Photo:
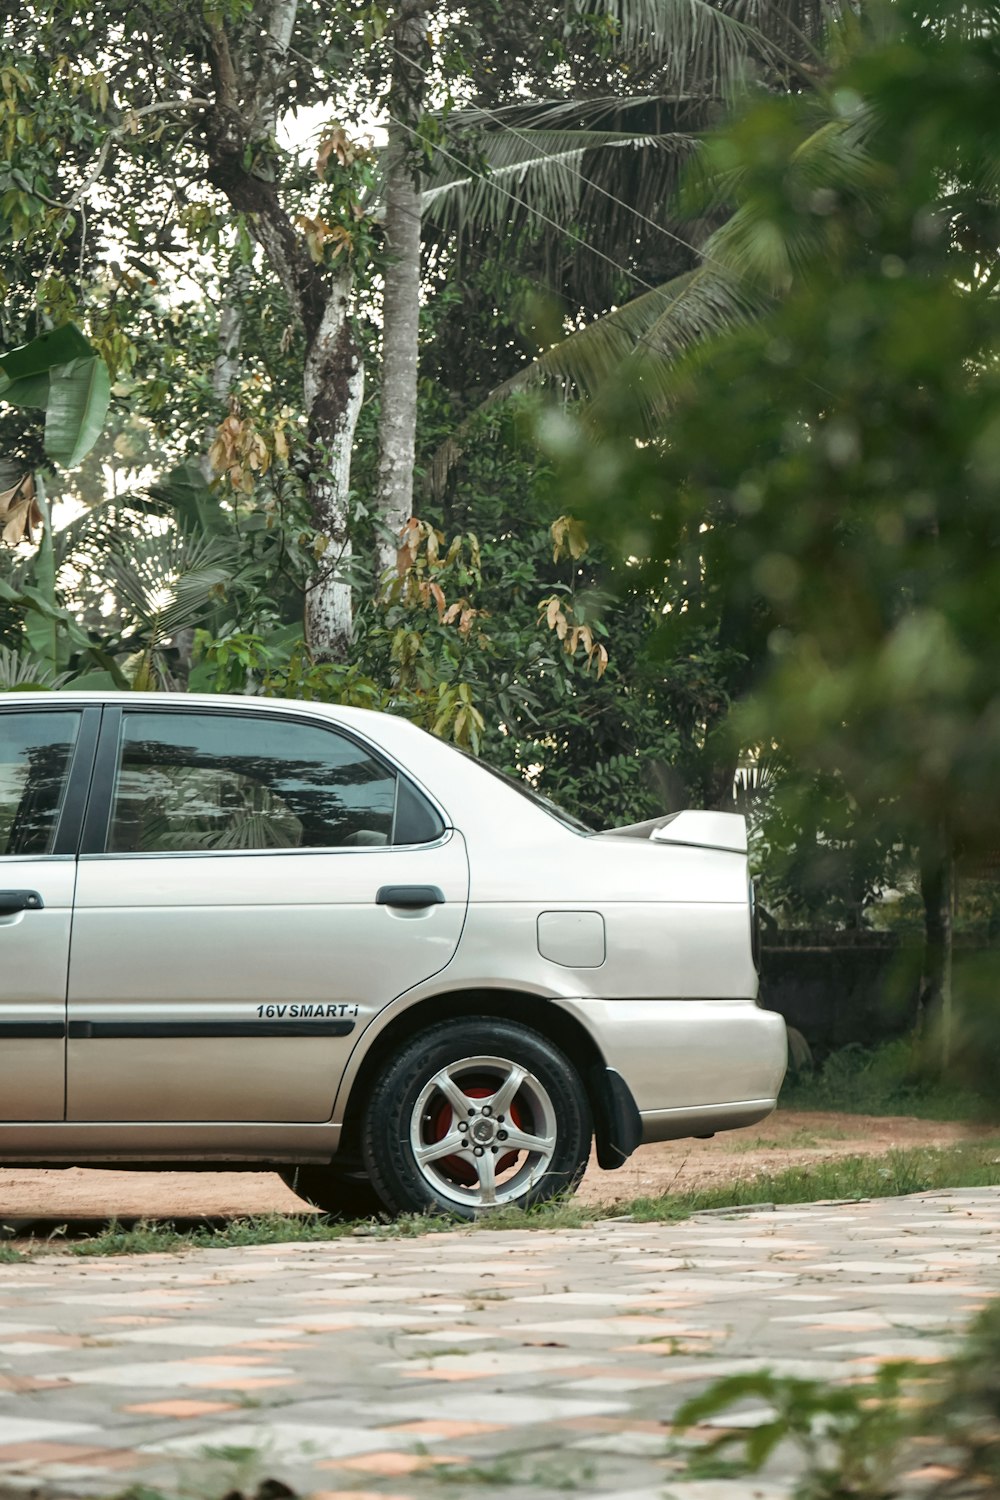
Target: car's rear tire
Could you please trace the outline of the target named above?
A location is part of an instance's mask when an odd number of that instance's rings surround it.
[[[385,1215],[385,1207],[365,1173],[342,1171],[333,1166],[315,1165],[281,1167],[277,1173],[284,1183],[299,1197],[331,1218],[342,1220],[366,1219]]]
[[[384,1204],[393,1212],[435,1212],[471,1219],[500,1206],[529,1207],[576,1188],[591,1150],[592,1122],[585,1090],[570,1060],[545,1037],[523,1025],[487,1016],[436,1024],[403,1044],[386,1066],[367,1100],[362,1131],[362,1154],[367,1173]]]

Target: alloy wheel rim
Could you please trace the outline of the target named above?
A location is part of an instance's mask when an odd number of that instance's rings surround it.
[[[438,1070],[420,1092],[410,1115],[410,1145],[417,1168],[436,1196],[454,1204],[486,1210],[521,1200],[550,1171],[558,1136],[555,1109],[547,1089],[529,1069],[509,1059],[484,1055],[462,1058]]]

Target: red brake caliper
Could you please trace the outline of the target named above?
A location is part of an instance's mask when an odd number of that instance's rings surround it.
[[[473,1187],[479,1179],[470,1156],[454,1154],[442,1159],[437,1165],[461,1185]],[[429,1144],[444,1139],[452,1125],[453,1112],[451,1104],[442,1097],[429,1122]],[[462,1090],[470,1100],[489,1098],[497,1088],[486,1085],[462,1085]],[[498,1174],[512,1166],[517,1159],[518,1151],[509,1151],[497,1159],[495,1169]],[[515,1099],[509,1108],[509,1118],[518,1129],[524,1129],[523,1121]]]

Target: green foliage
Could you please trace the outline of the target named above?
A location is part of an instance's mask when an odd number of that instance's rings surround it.
[[[55,672],[50,664],[26,651],[22,652],[0,647],[0,692],[53,690],[63,685],[66,677]]]
[[[636,446],[647,415],[643,360],[630,387],[607,394],[600,439],[575,441],[562,424],[549,432],[578,507],[655,588],[664,574],[694,579],[700,611],[738,624],[747,662],[726,727],[731,750],[781,751],[817,803],[810,824],[775,839],[790,855],[776,877],[801,905],[814,904],[818,876],[802,863],[804,845],[837,868],[844,916],[892,872],[895,851],[920,844],[939,869],[959,849],[974,857],[1000,842],[1000,660],[995,649],[995,602],[1000,589],[997,483],[1000,466],[998,195],[1000,47],[994,6],[904,0],[850,29],[827,90],[814,98],[753,101],[711,147],[712,167],[723,179],[737,215],[713,242],[713,255],[741,285],[781,294],[767,315],[712,342],[672,376],[662,442]],[[671,612],[662,628],[675,654],[703,628],[698,609]]]
[[[941,1434],[953,1473],[943,1493],[959,1494],[962,1490],[986,1493],[1000,1485],[1000,1301],[994,1299],[973,1322],[957,1357],[949,1364],[942,1392],[925,1417],[927,1428]]]
[[[315,662],[294,623],[280,623],[248,599],[220,631],[200,631],[191,688],[305,698],[396,711],[515,774],[529,774],[541,789],[594,824],[637,821],[664,810],[664,788],[656,774],[674,755],[678,738],[669,718],[682,696],[644,649],[657,602],[641,591],[620,603],[610,591],[610,568],[571,518],[556,514],[546,472],[512,418],[468,452],[444,503],[428,504],[431,519],[410,522],[400,552],[400,566],[358,612],[353,660],[346,665]],[[682,687],[686,713],[701,695],[718,691],[705,663]],[[266,500],[264,538],[287,537],[290,523]],[[245,556],[249,522],[260,509],[256,493],[241,504],[239,524]],[[434,437],[435,398],[426,395],[430,444]],[[272,553],[263,552],[258,575],[264,582]],[[369,475],[363,464],[359,470],[363,507]],[[601,646],[609,653],[606,672],[598,656]]]
[[[462,632],[463,610],[449,626],[437,618],[437,602],[410,598],[405,623],[417,627],[433,654],[435,676],[447,682],[458,666],[484,719],[481,754],[498,768],[529,777],[545,793],[596,826],[636,820],[664,810],[663,793],[654,772],[676,755],[677,733],[671,722],[671,690],[646,648],[656,602],[645,590],[615,596],[612,563],[605,551],[589,543],[576,522],[560,508],[548,468],[526,440],[517,407],[498,420],[480,419],[444,499],[424,502],[423,515],[447,537],[472,534],[478,539],[477,574],[445,580],[447,608],[466,598],[475,615],[464,615],[469,630]],[[433,443],[436,422],[447,423],[449,413],[438,408],[427,411],[427,447]],[[606,671],[598,655],[600,646],[608,652]]]
[[[782,1110],[820,1110],[869,1115],[904,1115],[936,1120],[983,1120],[995,1116],[996,1107],[990,1090],[980,1092],[963,1084],[955,1077],[942,1081],[930,1066],[929,1047],[918,1039],[902,1038],[870,1049],[853,1043],[830,1054],[815,1073],[801,1072],[786,1079],[779,1098]]]
[[[614,1206],[614,1217],[629,1215],[638,1222],[677,1222],[699,1212],[728,1213],[765,1212],[777,1204],[898,1196],[937,1188],[995,1186],[1000,1182],[997,1154],[1000,1140],[990,1139],[940,1150],[922,1149],[820,1162],[814,1166],[746,1177],[710,1188],[621,1201]],[[333,1240],[346,1237],[411,1238],[431,1233],[454,1233],[454,1219],[416,1214],[387,1222],[367,1221],[360,1223],[328,1219],[319,1214],[272,1215],[184,1226],[167,1221],[141,1220],[127,1225],[111,1219],[98,1234],[77,1237],[60,1228],[43,1241],[28,1239],[9,1256],[55,1253],[94,1256],[175,1252],[191,1249]],[[528,1210],[501,1208],[464,1228],[469,1231],[574,1229],[607,1217],[607,1208],[569,1198],[557,1199]]]
[[[110,399],[110,378],[106,362],[74,325],[67,323],[54,332],[44,334],[0,356],[0,401],[17,407],[41,408],[45,413],[44,451],[47,457],[66,468],[75,468],[92,448],[103,428]]]
[[[970,874],[959,867],[953,907],[953,925],[956,938],[986,945],[995,945],[1000,935],[1000,889],[992,875]],[[889,898],[880,902],[874,915],[874,925],[883,930],[904,935],[920,933],[923,923],[923,903],[912,877],[899,883],[901,888]]]
[[[695,1191],[672,1192],[654,1199],[645,1197],[614,1204],[614,1217],[627,1215],[639,1222],[676,1222],[700,1212],[738,1215],[771,1209],[775,1204],[902,1195],[934,1188],[996,1185],[997,1139],[941,1150],[898,1151],[882,1157],[855,1157],[819,1163],[815,1168],[798,1168]],[[346,1237],[405,1238],[455,1230],[449,1217],[410,1215],[391,1220],[344,1221],[306,1212],[301,1215],[274,1214],[189,1225],[163,1220],[140,1220],[125,1224],[112,1218],[98,1233],[81,1235],[60,1225],[43,1240],[24,1236],[17,1248],[0,1246],[12,1260],[50,1252],[83,1257],[174,1252],[195,1249],[334,1240]],[[472,1231],[579,1228],[607,1217],[608,1208],[565,1197],[526,1210],[501,1208],[465,1228]]]
[[[730,1432],[696,1450],[689,1459],[688,1474],[719,1473],[720,1453],[742,1446],[743,1452],[723,1470],[731,1477],[758,1472],[781,1442],[796,1446],[804,1463],[792,1493],[794,1500],[888,1500],[911,1492],[916,1440],[924,1456],[938,1460],[944,1472],[918,1488],[920,1494],[940,1497],[995,1493],[1000,1479],[1000,1301],[994,1299],[973,1321],[956,1356],[936,1367],[907,1362],[884,1363],[874,1376],[846,1386],[775,1376],[767,1369],[718,1381],[680,1408],[674,1425],[681,1430],[708,1417],[718,1420],[737,1403],[748,1399],[766,1402],[774,1415],[749,1431]]]
[[[732,763],[715,732],[740,688],[750,649],[743,629],[724,629],[682,569],[648,583],[593,540],[585,549],[574,506],[560,504],[512,415],[468,429],[465,454],[445,492],[419,499],[422,543],[396,586],[370,578],[376,399],[364,408],[359,429],[350,563],[331,554],[310,510],[310,488],[324,459],[305,429],[302,326],[291,280],[254,259],[250,237],[258,215],[234,208],[219,187],[227,172],[246,174],[244,189],[279,205],[305,281],[351,268],[368,371],[378,368],[379,330],[366,320],[377,293],[382,234],[372,213],[378,165],[351,127],[359,109],[384,95],[393,40],[377,7],[298,8],[295,45],[273,68],[276,117],[321,104],[329,113],[310,153],[288,151],[272,136],[267,98],[232,125],[238,160],[209,163],[220,118],[207,53],[241,58],[250,90],[259,34],[257,11],[242,0],[200,13],[149,2],[86,15],[70,0],[37,0],[26,13],[31,49],[12,36],[0,47],[0,127],[7,149],[11,255],[1,340],[11,343],[53,323],[79,322],[118,384],[106,436],[71,483],[88,512],[15,569],[20,602],[0,599],[0,638],[23,654],[28,645],[69,679],[288,694],[400,711],[537,785],[596,825],[639,820],[687,802],[718,802],[731,781]],[[790,30],[784,4],[765,2],[738,26],[711,3],[671,4],[654,18],[646,3],[583,10],[537,2],[459,12],[440,40],[431,92],[445,107],[419,131],[430,179],[427,284],[438,292],[424,319],[420,467],[489,389],[515,372],[538,347],[651,282],[687,276],[716,210],[678,238],[669,191],[718,101],[751,59],[769,88],[813,87],[799,63],[810,57],[830,7],[808,0]],[[313,659],[300,628],[305,593],[321,571],[348,579],[357,601],[351,662],[334,667]],[[655,310],[684,325],[678,346],[743,306],[738,292],[698,291],[676,280]],[[666,610],[699,626],[665,662],[647,644]],[[227,311],[242,314],[241,359],[229,385],[216,377]],[[650,348],[639,313],[613,320],[617,351]],[[38,468],[40,432],[16,437],[29,469]],[[469,240],[475,217],[497,231],[492,246]],[[207,449],[216,479],[209,489],[197,465]],[[15,452],[10,420],[0,419],[0,443]],[[106,505],[109,470],[117,502]]]
[[[761,900],[766,910],[785,926],[859,929],[868,925],[883,925],[882,894],[913,877],[914,851],[900,841],[897,831],[880,820],[869,820],[837,773],[798,772],[775,757],[768,762],[769,774],[764,792],[750,803],[755,869],[759,875]]]

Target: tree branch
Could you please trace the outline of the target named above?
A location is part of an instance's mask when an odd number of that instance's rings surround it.
[[[134,133],[131,128],[132,122],[155,113],[172,112],[185,112],[192,109],[208,109],[212,107],[212,100],[196,97],[186,100],[167,100],[128,110],[122,123],[110,129],[105,136],[100,148],[95,166],[85,179],[66,201],[57,200],[47,195],[36,187],[32,187],[32,194],[50,206],[63,210],[67,214],[80,204],[102,175],[112,146],[126,136]]]
[[[217,93],[207,121],[206,140],[209,163],[208,180],[225,195],[233,208],[250,216],[252,228],[303,325],[310,345],[318,334],[327,298],[320,269],[311,262],[302,236],[297,233],[281,203],[274,183],[256,175],[245,166],[246,151],[251,139],[262,83],[257,79],[257,99],[246,99],[244,86],[222,25],[217,21],[209,27],[209,62]],[[278,30],[278,41],[295,18],[295,0],[276,0],[271,22]]]

